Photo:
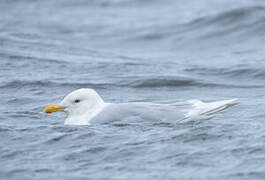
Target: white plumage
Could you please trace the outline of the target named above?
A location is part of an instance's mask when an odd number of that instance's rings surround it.
[[[125,122],[152,121],[177,122],[186,121],[192,119],[207,119],[213,117],[215,113],[219,112],[238,103],[236,99],[211,102],[207,103],[197,100],[192,100],[188,101],[169,104],[140,103],[105,103],[99,95],[92,89],[79,89],[72,92],[65,97],[58,105],[53,105],[49,106],[44,110],[48,113],[59,111],[63,111],[67,113],[67,117],[64,124],[79,125],[87,125],[94,121],[104,121],[102,122],[121,121]]]

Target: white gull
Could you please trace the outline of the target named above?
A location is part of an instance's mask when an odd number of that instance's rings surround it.
[[[167,104],[143,103],[136,102],[134,103],[105,103],[99,95],[92,89],[83,88],[74,91],[69,94],[58,104],[54,104],[46,107],[45,110],[46,113],[51,113],[59,111],[67,112],[67,117],[64,123],[70,125],[89,125],[90,122],[103,120],[106,121],[113,121],[117,120],[126,121],[143,121],[149,119],[156,121],[177,122],[181,122],[189,120],[200,119],[207,119],[211,118],[218,112],[222,111],[227,108],[234,105],[238,104],[237,99],[224,100],[220,101],[208,102],[206,103],[199,100],[193,100],[182,102]]]

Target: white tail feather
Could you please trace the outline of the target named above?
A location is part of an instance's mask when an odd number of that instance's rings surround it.
[[[227,100],[217,101],[213,102],[205,103],[199,100],[191,100],[187,102],[190,103],[192,107],[186,114],[184,118],[181,120],[180,121],[195,119],[207,119],[212,118],[214,114],[222,111],[226,109],[239,103],[237,100],[238,99],[230,99],[232,100]]]

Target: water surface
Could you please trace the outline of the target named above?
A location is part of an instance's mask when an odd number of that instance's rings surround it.
[[[163,1],[153,0],[117,0],[37,1],[27,0],[15,1],[1,0],[0,5],[0,95],[1,102],[0,111],[0,179],[7,179],[225,179],[262,179],[265,175],[264,105],[265,51],[265,3],[261,1],[247,0],[198,1],[168,0]],[[46,116],[42,109],[47,105],[58,102],[69,92],[82,87],[95,89],[106,102],[140,102],[183,101],[191,99],[200,99],[206,101],[239,98],[241,104],[228,110],[211,120],[176,124],[158,123],[151,126],[139,123],[112,123],[103,125],[79,126],[63,126],[65,116],[62,112]]]

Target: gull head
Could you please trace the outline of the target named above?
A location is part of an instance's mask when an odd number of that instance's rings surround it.
[[[67,119],[65,120],[65,124],[88,124],[88,123],[96,114],[102,110],[104,106],[104,102],[101,98],[97,93],[97,92],[92,89],[84,88],[73,91],[69,94],[58,104],[56,104],[50,105],[45,108],[45,112],[47,113],[51,113],[61,111],[66,112],[68,115]]]

